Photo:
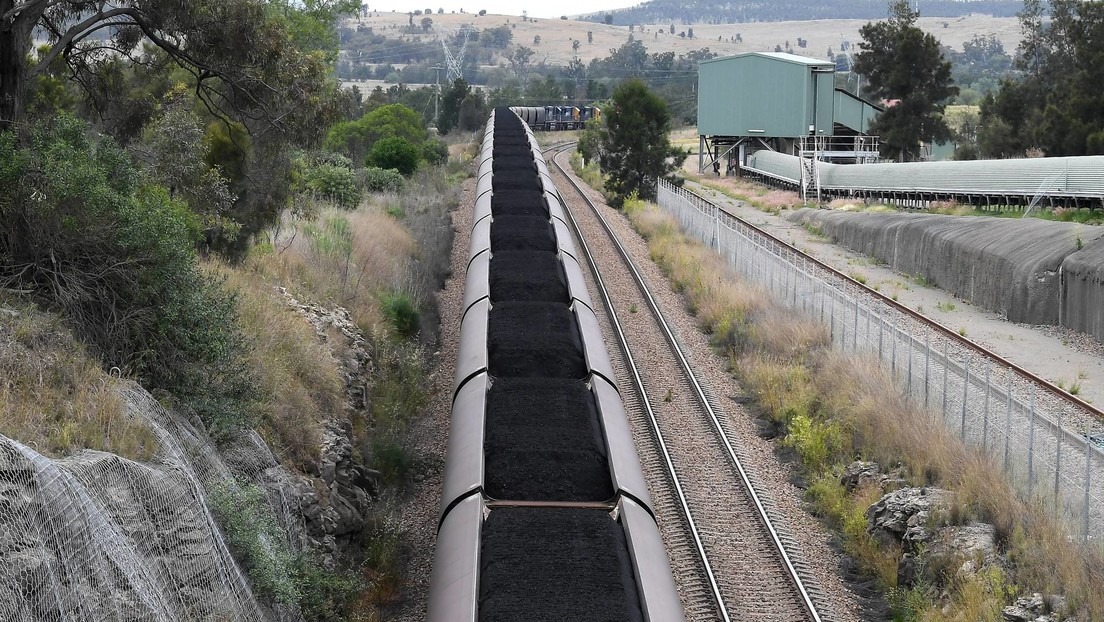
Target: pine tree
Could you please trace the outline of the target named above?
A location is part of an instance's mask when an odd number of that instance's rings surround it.
[[[897,101],[878,116],[870,131],[880,135],[883,155],[901,161],[913,160],[919,155],[921,142],[941,142],[951,139],[951,132],[943,117],[945,102],[959,92],[953,84],[950,63],[944,59],[937,39],[915,26],[919,14],[911,9],[908,0],[894,0],[889,4],[889,21],[867,23],[859,30],[863,40],[858,44],[861,50],[854,58],[854,70],[866,78],[864,93],[875,99]]]
[[[670,145],[667,136],[671,124],[666,104],[638,79],[623,82],[614,92],[610,106],[603,110],[603,126],[601,130],[601,153],[598,164],[607,176],[605,187],[612,194],[611,205],[618,208],[634,193],[643,199],[655,199],[658,179],[663,178],[676,181],[671,175],[685,156],[685,151]]]

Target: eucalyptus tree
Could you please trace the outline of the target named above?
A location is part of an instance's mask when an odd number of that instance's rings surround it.
[[[357,11],[357,0],[188,0],[0,0],[0,130],[20,121],[26,109],[29,84],[61,60],[80,84],[91,79],[105,66],[121,58],[140,59],[147,45],[157,47],[190,76],[196,97],[216,116],[241,120],[263,120],[273,127],[288,129],[306,113],[314,112],[336,54],[335,24],[340,15]],[[47,45],[32,63],[28,63],[36,38]]]

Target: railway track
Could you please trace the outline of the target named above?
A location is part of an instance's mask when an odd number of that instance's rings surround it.
[[[617,377],[632,381],[620,391],[634,425],[638,450],[653,489],[657,517],[663,532],[688,620],[828,620],[820,610],[818,589],[807,582],[810,574],[789,556],[798,545],[778,520],[753,473],[744,467],[740,448],[729,429],[727,415],[697,373],[637,267],[595,205],[557,161],[569,144],[549,147],[553,166],[581,200],[566,201],[565,209],[584,252],[593,291],[599,292],[607,313],[600,320],[621,347],[610,350]]]

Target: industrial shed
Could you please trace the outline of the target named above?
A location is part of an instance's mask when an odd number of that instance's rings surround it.
[[[699,67],[698,112],[699,147],[699,170],[703,172],[710,164],[719,172],[721,161],[727,161],[727,172],[737,171],[755,150],[766,149],[823,160],[841,162],[870,162],[877,158],[877,139],[867,133],[871,123],[882,108],[835,87],[835,66],[833,62],[784,53],[751,52],[702,62]]]

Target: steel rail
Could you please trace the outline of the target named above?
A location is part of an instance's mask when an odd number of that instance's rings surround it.
[[[724,622],[731,622],[719,585],[710,565],[700,533],[692,516],[685,492],[675,470],[674,464],[650,402],[637,366],[634,360],[622,327],[615,313],[614,306],[603,280],[596,261],[573,216],[560,196],[561,204],[579,243],[582,248],[597,285],[613,329],[625,358],[636,390],[647,414],[651,429],[667,467],[667,473],[675,489],[677,497],[708,581],[718,611]],[[555,161],[555,155],[575,143],[557,145],[546,150],[554,153],[552,157],[553,164],[563,173]]]
[[[801,251],[777,237],[729,211],[725,207],[712,202],[696,192],[682,187],[683,191],[693,195],[706,204],[712,205],[729,217],[784,248],[789,252],[829,272],[846,283],[857,286],[866,294],[902,313],[931,327],[943,336],[968,349],[983,355],[1040,385],[1043,390],[1056,396],[1076,407],[1089,412],[1104,422],[1104,411],[1065,391],[1043,378],[991,351],[933,320],[879,292],[862,284],[827,264]],[[697,185],[702,186],[702,184],[688,180]]]
[[[692,385],[731,461],[737,470],[762,524],[767,531],[792,583],[800,596],[801,604],[814,622],[821,622],[821,618],[771,521],[767,511],[755,490],[717,415],[683,351],[639,271],[610,225],[575,181],[565,171],[556,159],[556,155],[563,153],[562,148],[552,157],[554,165],[592,209],[631,273],[683,369]]]

